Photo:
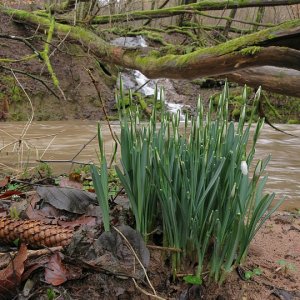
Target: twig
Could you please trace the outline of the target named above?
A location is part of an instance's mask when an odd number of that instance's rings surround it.
[[[168,5],[169,0],[165,0],[158,8],[159,9],[161,9],[165,7],[166,5],[167,3]],[[143,25],[143,26],[147,26],[152,20],[153,19],[148,19]]]
[[[97,134],[96,134],[91,138],[89,138],[91,139],[80,148],[80,149],[71,160],[72,161],[76,160],[75,159],[86,147],[88,145],[97,137]]]
[[[184,252],[180,249],[171,247],[165,247],[153,245],[147,245],[148,248],[157,250],[166,251],[177,252],[179,253]]]
[[[96,81],[91,72],[89,69],[86,69],[96,90],[102,107],[102,109],[110,131],[112,139],[117,143],[117,141],[111,127],[109,120],[108,115],[106,111],[104,103],[102,98],[101,95],[100,91],[96,83]]]
[[[78,156],[86,147],[88,145],[96,138],[97,134],[96,134],[86,143],[82,146],[78,152],[73,156],[73,158],[66,160],[43,160],[42,157],[44,156],[45,152],[49,147],[50,146],[49,144],[47,148],[41,156],[40,159],[37,160],[37,162],[48,163],[68,163],[75,164],[86,165],[90,165],[90,163],[86,163],[78,161],[75,161],[76,157],[78,157]],[[51,144],[53,140],[54,139],[52,139]]]
[[[51,144],[52,144],[56,137],[56,134],[48,144],[44,151],[40,157],[41,160],[42,158],[46,152],[49,148]]]
[[[135,251],[131,245],[128,240],[123,233],[114,226],[112,226],[115,231],[124,239],[126,244],[137,260],[141,267],[144,273],[148,283],[152,290],[155,296],[158,297],[156,292],[148,276],[145,268],[139,258]],[[162,298],[156,298],[159,299],[164,299]],[[150,293],[149,295],[151,295]],[[135,283],[136,285],[136,282]]]
[[[149,80],[147,81],[136,89],[133,93],[136,93],[137,92],[150,82],[152,80]]]
[[[13,70],[11,68],[11,71],[14,77],[21,88],[26,96],[30,104],[31,109],[32,113],[30,118],[26,124],[24,128],[20,137],[20,140],[24,139],[23,138],[26,134],[33,120],[34,116],[34,110],[32,102],[30,98],[22,85],[16,76]]]
[[[86,163],[78,161],[68,160],[50,160],[40,159],[38,160],[37,161],[37,162],[48,163],[70,163],[75,164],[86,165],[90,165],[90,163]]]
[[[2,167],[9,169],[14,172],[17,172],[18,170],[7,165],[2,163],[0,163],[0,166],[4,166]]]
[[[272,24],[262,23],[258,23],[252,22],[241,20],[236,19],[232,19],[232,22],[234,22],[249,25],[255,25],[263,27],[273,27],[277,25]],[[230,17],[218,16],[209,15],[209,14],[197,11],[198,12],[191,12],[209,18],[224,20],[230,20]]]
[[[22,141],[23,138],[26,134],[33,120],[34,116],[34,110],[32,102],[30,98],[22,85],[18,79],[12,69],[11,71],[12,73],[17,82],[23,91],[27,98],[30,104],[31,110],[31,115],[23,130],[19,139],[19,147],[20,151],[18,152],[19,160],[19,164],[21,170],[23,166],[23,153],[24,149]],[[26,141],[25,144],[26,146]],[[27,146],[28,148],[28,145]]]
[[[150,293],[143,289],[139,286],[138,285],[135,279],[132,278],[133,281],[135,286],[139,291],[148,296],[156,299],[162,300],[166,300],[166,299],[161,297],[157,295],[154,295]]]
[[[53,56],[58,49],[59,51],[59,48],[62,44],[67,38],[69,35],[71,31],[70,29],[68,32],[59,43],[55,48],[50,54],[49,57]]]
[[[10,146],[19,143],[19,144],[23,141],[25,143],[30,140],[40,139],[48,137],[55,136],[55,138],[58,134],[64,132],[62,131],[55,134],[51,134],[47,135],[34,137],[30,138],[23,138],[21,141],[20,139],[15,137],[12,135],[1,129],[0,130],[0,131],[6,134],[15,140],[5,145],[0,148],[0,152]]]
[[[34,46],[30,43],[28,41],[26,38],[15,36],[14,35],[0,34],[0,38],[10,39],[22,42],[31,49],[34,53],[35,54],[42,60],[42,58],[38,50],[36,50]]]
[[[9,146],[13,146],[12,148],[12,152],[13,152],[17,151],[18,159],[18,168],[16,169],[4,164],[0,163],[0,165],[4,166],[6,168],[15,171],[13,172],[19,174],[20,170],[22,173],[23,166],[24,146],[28,149],[32,149],[32,148],[36,151],[36,155],[37,161],[39,157],[42,158],[54,140],[56,138],[57,134],[51,134],[40,136],[32,137],[25,138],[25,134],[26,135],[33,118],[33,108],[32,103],[30,99],[24,90],[23,90],[28,98],[31,105],[32,111],[32,115],[30,119],[28,121],[23,129],[21,134],[20,137],[16,137],[13,135],[1,129],[0,130],[2,132],[11,138],[15,140],[5,145],[0,148],[0,152],[9,147]],[[49,143],[41,156],[40,157],[38,151],[39,149],[29,142],[30,140],[35,139],[39,139],[47,137],[51,137],[52,135],[53,137]],[[18,83],[21,85],[17,78],[15,77]],[[34,168],[30,168],[29,170],[33,169]]]

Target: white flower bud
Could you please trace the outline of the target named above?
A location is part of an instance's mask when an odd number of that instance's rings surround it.
[[[234,183],[234,185],[231,191],[230,197],[233,198],[234,198],[236,190],[236,183]]]
[[[248,167],[246,161],[242,161],[241,164],[241,170],[243,175],[247,175],[248,173]]]
[[[196,123],[196,128],[199,129],[200,127],[200,120],[199,116],[197,116]]]
[[[260,175],[262,164],[261,160],[258,161],[260,162],[258,162],[254,173],[256,177],[257,176],[258,177]]]
[[[178,143],[179,137],[179,135],[177,131],[176,131],[174,135],[175,141],[175,143]]]

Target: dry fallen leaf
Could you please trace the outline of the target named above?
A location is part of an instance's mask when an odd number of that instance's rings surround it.
[[[9,175],[8,177],[7,175],[5,178],[0,181],[0,188],[3,187],[4,187],[9,183],[10,179]]]
[[[65,177],[61,179],[60,183],[60,187],[67,187],[79,189],[82,189],[82,183],[81,183],[77,180],[70,179],[66,177]]]
[[[73,213],[80,214],[84,214],[86,211],[88,206],[92,203],[97,204],[96,195],[88,192],[73,188],[50,186],[52,187],[46,186],[39,186],[35,188],[39,196],[45,201],[42,203],[47,203],[53,206],[58,209],[67,211]]]
[[[53,286],[57,286],[67,281],[68,280],[79,279],[82,275],[82,269],[80,266],[70,265],[66,265],[62,262],[61,255],[58,251],[51,256],[47,265],[45,269],[45,278],[46,282],[53,285]]]
[[[60,220],[58,221],[58,225],[70,228],[74,228],[72,229],[79,227],[83,225],[94,226],[96,225],[96,219],[95,217],[87,216],[82,216],[72,221],[64,221]]]
[[[63,283],[68,280],[67,275],[67,271],[65,267],[62,262],[60,254],[56,251],[51,257],[49,261],[45,270],[45,278],[46,282],[55,286],[57,286]]]
[[[17,288],[21,282],[21,277],[24,271],[24,262],[26,261],[27,257],[27,248],[25,244],[21,244],[20,248],[16,256],[6,268],[0,271],[0,299],[11,299],[15,294]]]

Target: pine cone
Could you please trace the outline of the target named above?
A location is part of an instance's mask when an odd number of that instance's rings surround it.
[[[49,247],[60,246],[67,246],[71,241],[73,234],[73,230],[56,225],[49,225],[45,224],[41,221],[37,220],[15,220],[8,217],[0,217],[0,242],[7,243],[11,243],[17,239],[32,246],[45,246]]]

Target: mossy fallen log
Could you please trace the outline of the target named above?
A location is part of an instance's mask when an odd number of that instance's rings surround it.
[[[282,24],[231,40],[213,47],[199,48],[190,53],[178,55],[161,53],[159,49],[154,50],[150,48],[126,48],[112,45],[104,40],[93,32],[85,28],[78,26],[73,26],[56,22],[54,28],[54,34],[75,43],[79,44],[99,60],[128,68],[139,70],[145,75],[150,78],[160,78],[191,79],[199,77],[212,76],[217,76],[237,72],[244,69],[269,65],[269,66],[282,67],[300,70],[300,24],[300,19],[296,19]],[[10,16],[17,22],[25,23],[41,31],[49,30],[51,23],[50,18],[45,18],[23,10],[8,9],[0,5],[0,12]],[[286,45],[292,46],[290,49]]]

